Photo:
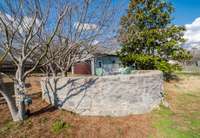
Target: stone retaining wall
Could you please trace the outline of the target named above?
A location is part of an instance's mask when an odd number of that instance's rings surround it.
[[[77,113],[81,115],[98,115],[107,116],[105,115],[114,116],[124,116],[132,114],[140,114],[148,112],[160,104],[162,98],[163,86],[163,76],[162,72],[158,71],[147,71],[147,72],[128,75],[119,75],[96,77],[98,76],[84,77],[62,77],[53,79],[53,78],[48,79],[44,77],[41,81],[42,90],[43,94],[43,99],[49,103],[60,107],[69,111]]]

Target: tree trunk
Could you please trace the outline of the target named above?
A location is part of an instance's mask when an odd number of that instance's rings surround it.
[[[15,99],[18,110],[18,115],[20,119],[20,120],[24,120],[26,116],[25,117],[26,110],[24,101],[26,92],[25,81],[25,80],[22,75],[23,73],[23,64],[22,64],[18,65],[18,66],[15,76],[16,82],[15,80],[14,85]]]
[[[66,77],[66,72],[64,71],[62,71],[61,74],[62,77]]]
[[[19,121],[23,120],[19,115],[19,111],[16,105],[16,103],[14,97],[12,97],[12,94],[6,91],[5,86],[4,88],[4,84],[1,77],[0,79],[0,92],[5,99],[7,103],[8,107],[12,117],[13,121]]]
[[[54,69],[51,63],[49,64],[50,70],[51,72],[53,77],[55,78],[57,76],[57,72],[56,69]]]
[[[14,84],[15,96],[16,100],[15,98],[17,109],[18,107],[18,113],[20,120],[24,120],[26,116],[25,117],[26,110],[24,101],[25,97],[26,90],[25,87],[25,83],[23,82],[19,82]]]

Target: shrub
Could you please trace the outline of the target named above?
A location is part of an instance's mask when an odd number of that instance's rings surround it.
[[[52,125],[52,132],[56,133],[60,133],[63,129],[68,129],[72,127],[71,124],[67,123],[66,123],[62,120],[56,120]]]

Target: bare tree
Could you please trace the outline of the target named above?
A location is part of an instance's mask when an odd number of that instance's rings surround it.
[[[2,0],[0,3],[0,24],[1,28],[0,33],[0,44],[1,48],[5,50],[17,68],[15,75],[12,79],[13,79],[14,83],[14,87],[16,102],[12,99],[11,95],[7,95],[6,90],[0,92],[5,98],[9,106],[10,111],[12,115],[13,120],[16,121],[23,120],[25,117],[25,106],[26,90],[25,81],[27,77],[30,73],[36,69],[46,55],[53,40],[57,33],[61,23],[68,9],[67,5],[63,5],[59,9],[52,7],[50,7],[56,3],[53,1],[46,1],[46,4],[44,1],[34,0],[31,1],[27,0],[20,0],[16,1],[6,0]],[[26,70],[25,67],[27,63],[31,63],[32,65],[31,69]]]
[[[56,76],[58,71],[61,72],[62,76],[65,76],[67,72],[74,63],[82,60],[88,58],[92,50],[94,50],[93,45],[100,42],[105,40],[105,35],[110,29],[114,21],[113,19],[115,15],[116,11],[116,7],[112,5],[112,0],[103,0],[99,3],[98,0],[80,0],[79,2],[67,1],[69,6],[66,14],[58,32],[58,35],[56,35],[56,40],[52,44],[50,49],[48,52],[46,59],[48,64],[45,64],[52,74]],[[62,3],[59,4],[62,5]]]

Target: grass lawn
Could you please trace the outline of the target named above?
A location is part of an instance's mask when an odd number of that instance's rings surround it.
[[[165,96],[171,107],[167,108],[162,105],[150,113],[143,115],[133,115],[125,117],[86,117],[88,116],[81,117],[73,113],[57,109],[49,105],[41,100],[41,95],[38,82],[39,78],[32,77],[27,82],[31,84],[29,89],[33,99],[33,104],[30,108],[32,112],[31,117],[22,122],[18,123],[12,122],[9,112],[7,108],[6,104],[0,104],[0,137],[5,138],[36,137],[34,138],[43,137],[67,137],[74,138],[72,137],[85,138],[125,138],[123,137],[132,138],[200,138],[200,75],[196,74],[177,74],[180,80],[178,81],[165,82],[164,89],[165,87]]]

